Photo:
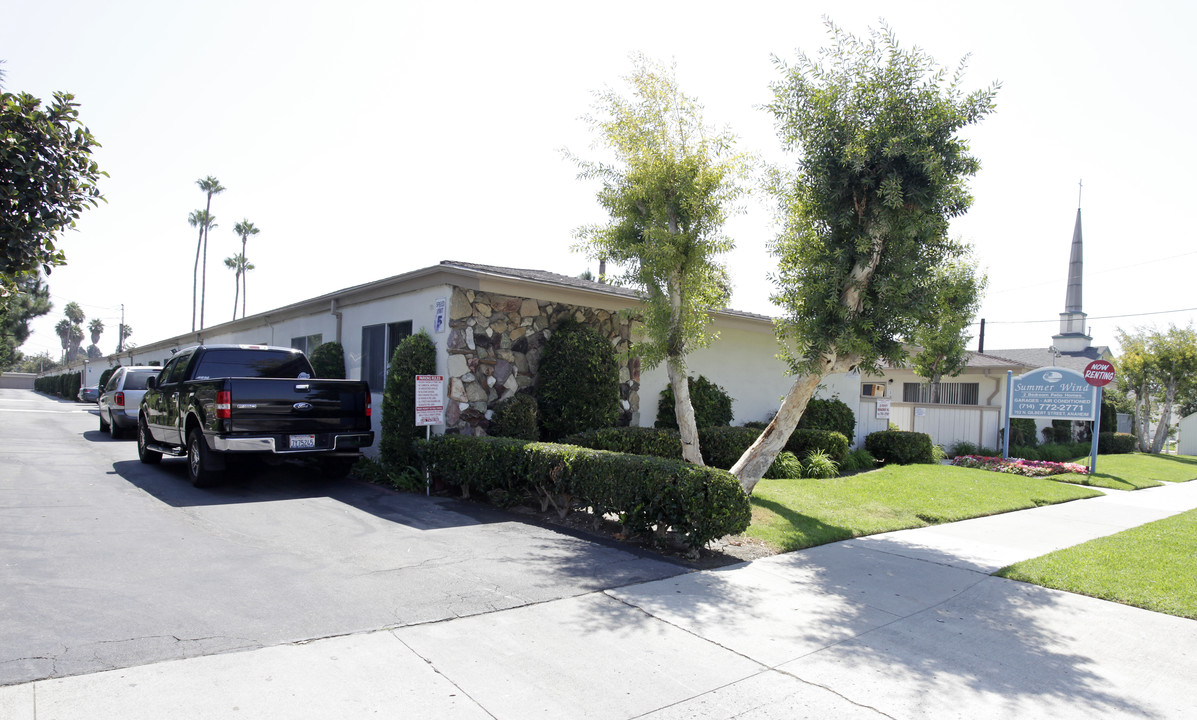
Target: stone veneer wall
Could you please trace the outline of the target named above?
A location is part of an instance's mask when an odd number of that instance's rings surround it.
[[[446,409],[446,432],[485,435],[496,404],[501,400],[522,391],[532,392],[545,343],[559,323],[568,318],[587,324],[612,341],[620,367],[621,425],[629,425],[639,416],[640,360],[630,354],[630,322],[619,314],[604,310],[463,289],[454,287],[449,309],[448,363],[449,399]]]

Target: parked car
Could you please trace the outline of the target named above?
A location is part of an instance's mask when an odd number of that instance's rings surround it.
[[[112,438],[117,439],[136,428],[141,397],[145,394],[147,379],[157,374],[162,368],[153,366],[123,366],[116,369],[107,382],[98,400],[100,431],[109,432]]]
[[[99,388],[95,386],[90,387],[81,387],[77,395],[78,401],[90,403],[96,402],[99,396]]]
[[[315,460],[329,476],[343,477],[373,442],[370,389],[365,381],[313,378],[314,372],[304,353],[291,348],[250,345],[216,345],[181,349],[147,384],[138,419],[138,452],[141,463],[157,464],[164,455],[187,458],[189,478],[197,487],[215,482],[229,457],[255,457],[273,463],[289,458]]]

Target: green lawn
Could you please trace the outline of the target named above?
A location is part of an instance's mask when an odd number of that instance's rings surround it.
[[[1197,457],[1188,456],[1130,453],[1131,454],[1099,455],[1097,465],[1098,472],[1091,477],[1096,481],[1089,484],[1118,489],[1135,489],[1160,485],[1164,482],[1184,482],[1197,478]],[[1089,457],[1075,461],[1085,466],[1089,466]]]
[[[1197,620],[1197,509],[1178,515],[1013,565],[995,573],[1000,576]]]
[[[753,521],[746,534],[788,551],[860,536],[949,522],[1099,495],[1097,491],[1037,478],[941,465],[890,466],[883,469],[840,478],[761,480],[752,497]]]

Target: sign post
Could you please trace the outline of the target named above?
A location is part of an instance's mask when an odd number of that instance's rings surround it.
[[[415,426],[426,426],[426,439],[430,439],[431,431],[431,426],[443,424],[444,409],[444,376],[438,375],[416,375],[415,380]],[[430,478],[426,478],[426,495],[430,495]]]
[[[1095,388],[1095,401],[1096,409],[1093,426],[1090,465],[1090,474],[1096,474],[1100,427],[1101,406],[1104,386],[1113,380],[1115,376],[1115,369],[1111,362],[1101,360],[1095,360],[1086,367],[1084,374],[1087,383]]]

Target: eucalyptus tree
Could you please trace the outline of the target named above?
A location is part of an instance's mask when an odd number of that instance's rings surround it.
[[[211,175],[196,181],[197,186],[206,194],[205,216],[208,221],[201,227],[201,234],[203,250],[200,290],[199,317],[199,328],[204,329],[204,314],[206,294],[206,261],[209,230],[216,225],[212,222],[211,209],[211,201],[213,196],[222,192],[227,189],[220,184],[219,180]]]
[[[1197,333],[1191,324],[1181,329],[1173,325],[1166,331],[1139,328],[1133,335],[1118,329],[1118,342],[1122,352],[1118,359],[1118,385],[1134,402],[1134,432],[1140,452],[1160,453],[1163,449],[1174,410],[1179,398],[1188,398],[1197,388]],[[1148,429],[1155,420],[1155,433],[1152,437]]]
[[[949,220],[964,213],[973,201],[965,182],[980,169],[960,131],[992,112],[998,84],[966,94],[961,88],[964,62],[950,75],[920,48],[904,49],[886,25],[863,40],[828,22],[831,43],[815,60],[801,53],[792,65],[775,59],[782,79],[772,84],[773,101],[768,105],[784,148],[798,154],[796,169],[776,172],[772,184],[782,217],[782,228],[770,247],[777,260],[772,300],[784,310],[776,325],[784,356],[797,377],[769,426],[731,469],[750,493],[787,440],[825,375],[904,361],[903,340],[934,320],[937,307],[931,285],[915,281],[963,255],[963,246],[948,237]]]
[[[940,383],[943,376],[957,376],[967,367],[968,357],[966,346],[971,337],[966,333],[978,310],[987,281],[987,276],[979,271],[975,262],[964,257],[935,267],[927,280],[933,291],[932,301],[937,308],[930,323],[918,326],[910,340],[919,348],[912,358],[912,366],[916,374],[928,380],[930,385],[930,403],[940,402]],[[910,282],[920,282],[919,278],[911,278]]]
[[[241,284],[242,317],[246,316],[246,301],[247,291],[245,270],[253,269],[253,265],[247,265],[246,260],[246,246],[248,237],[259,233],[260,229],[247,219],[245,219],[234,225],[234,232],[241,238],[242,246],[242,253],[239,255],[242,269],[238,273]],[[234,315],[235,317],[236,306],[234,306]],[[228,261],[226,258],[226,266]]]
[[[253,264],[246,261],[244,255],[237,255],[223,259],[225,266],[235,271],[235,283],[236,287],[234,305],[233,320],[236,319],[237,308],[240,290],[242,286],[245,273],[255,268]],[[244,318],[244,308],[242,316]]]
[[[193,273],[193,298],[192,331],[196,330],[197,313],[200,277],[199,273],[201,253],[206,232],[211,228],[216,227],[215,218],[206,210],[195,210],[190,213],[188,221],[191,226],[198,228],[197,249]]]
[[[723,308],[730,295],[730,280],[718,256],[734,247],[721,228],[743,189],[750,164],[749,156],[735,152],[735,137],[726,130],[718,131],[704,125],[701,105],[679,90],[674,70],[634,55],[634,72],[625,78],[630,87],[630,97],[610,89],[596,93],[595,115],[586,119],[597,136],[595,146],[604,146],[614,157],[614,162],[585,160],[569,155],[580,167],[579,178],[603,182],[597,199],[611,217],[606,225],[585,226],[577,230],[578,247],[600,261],[600,281],[605,281],[607,259],[622,265],[625,274],[617,280],[637,289],[644,305],[642,318],[648,337],[636,346],[647,368],[665,362],[675,401],[674,409],[681,437],[683,457],[689,462],[703,464],[686,374],[686,356],[691,350],[709,345],[718,335],[709,331],[712,311]]]

